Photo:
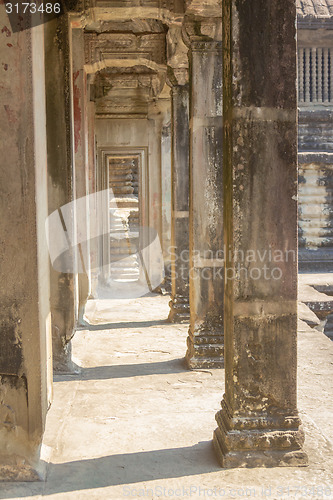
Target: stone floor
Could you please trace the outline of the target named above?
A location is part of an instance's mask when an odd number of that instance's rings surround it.
[[[251,469],[221,470],[217,464],[211,443],[215,422],[214,417],[223,393],[223,370],[186,371],[183,364],[187,331],[186,325],[171,325],[166,322],[169,296],[151,296],[137,299],[90,302],[86,312],[87,319],[93,324],[89,330],[77,332],[73,345],[76,362],[82,369],[79,375],[56,376],[54,387],[54,401],[48,416],[44,444],[52,449],[45,483],[0,483],[0,498],[97,499],[156,498],[222,498],[226,499],[255,498],[283,499],[296,498],[333,499],[333,399],[332,395],[333,343],[318,330],[302,327],[299,336],[299,407],[306,433],[305,447],[309,457],[309,466],[305,468]]]

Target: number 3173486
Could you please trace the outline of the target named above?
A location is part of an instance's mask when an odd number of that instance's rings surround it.
[[[5,3],[6,9],[7,14],[26,14],[30,13],[33,14],[39,12],[49,14],[60,14],[61,10],[61,6],[60,3],[50,3],[52,2],[38,4],[30,2],[22,2],[18,3]]]

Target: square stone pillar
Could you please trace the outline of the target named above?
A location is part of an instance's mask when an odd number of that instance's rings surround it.
[[[70,80],[70,65],[68,27],[68,16],[62,16],[44,24],[45,40],[45,67],[46,107],[47,115],[46,122],[48,162],[48,209],[50,214],[73,201],[73,176],[71,150],[70,117],[70,97],[68,91]],[[72,371],[74,367],[71,357],[71,345],[70,340],[74,334],[75,320],[75,282],[73,274],[59,271],[50,266],[50,279],[52,327],[53,366],[56,373]],[[53,43],[56,38],[58,43]],[[55,230],[51,227],[51,231]]]
[[[77,283],[77,320],[79,325],[85,325],[83,318],[85,306],[91,291],[90,282],[90,238],[89,215],[89,204],[88,200],[89,188],[88,143],[87,112],[87,106],[88,102],[87,93],[87,75],[85,70],[84,35],[82,28],[78,26],[74,18],[73,19],[70,31],[71,42],[72,74],[72,103],[73,167],[74,173],[73,178],[74,200],[82,200],[77,204],[75,204],[75,221],[74,226],[76,233],[78,243],[76,251],[77,267],[79,271],[75,278]]]
[[[0,481],[27,481],[39,479],[41,474],[40,459],[46,413],[52,397],[52,360],[49,267],[49,258],[45,230],[45,221],[48,215],[47,192],[47,169],[44,60],[44,26],[40,25],[30,29],[28,14],[15,32],[13,31],[4,5],[0,5],[0,23],[3,28],[0,37],[1,70],[0,75],[0,107],[2,111],[0,125],[0,175],[1,197],[0,238],[1,244],[0,271]]]
[[[159,97],[149,102],[148,111],[148,154],[149,176],[148,184],[149,186],[149,227],[156,232],[159,238],[162,252],[164,248],[163,237],[162,212],[163,193],[162,184],[162,134],[164,126],[170,120],[170,111],[171,105],[169,92],[166,86],[163,92],[159,93]],[[153,248],[147,250],[149,255],[148,262],[148,274],[152,283],[160,283],[157,287],[152,287],[158,292],[164,280],[164,264],[161,265],[160,260],[164,255],[158,256]]]
[[[171,282],[172,292],[170,304],[169,322],[189,322],[190,315],[189,302],[189,88],[188,84],[182,85],[172,85],[171,96],[172,94],[172,171],[171,175],[172,187],[172,208],[171,241],[172,250],[171,273]]]
[[[218,426],[214,436],[214,445],[222,467],[292,466],[305,465],[308,459],[302,449],[303,438],[296,402],[297,269],[297,133],[295,0],[273,0],[244,2],[225,0],[223,4],[224,86],[224,217],[226,255],[225,322],[225,393],[222,403],[222,409],[216,416]]]
[[[162,198],[162,203],[161,207],[162,211],[162,247],[164,263],[165,276],[163,286],[166,292],[171,293],[171,198],[171,143],[171,104],[170,91],[169,93],[170,108],[165,115],[165,123],[162,129],[161,142],[161,176]]]
[[[223,367],[223,232],[222,211],[223,207],[222,154],[222,55],[221,26],[222,22],[220,18],[192,18],[185,20],[185,26],[189,40],[190,84],[190,210],[189,222],[190,230],[190,323],[186,361],[189,368],[206,367]]]

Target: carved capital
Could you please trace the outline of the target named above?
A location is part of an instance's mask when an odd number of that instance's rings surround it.
[[[182,33],[183,40],[186,45],[192,49],[201,50],[219,49],[222,44],[222,17],[206,17],[190,15],[186,15],[183,22]]]
[[[166,81],[167,83],[170,87],[177,86],[183,86],[189,83],[189,72],[187,68],[173,68],[169,66],[168,65],[167,73],[167,77]]]
[[[167,36],[167,62],[168,66],[167,77],[167,82],[169,86],[178,85],[185,85],[188,81],[188,49],[182,38],[182,30],[181,26],[171,26]]]

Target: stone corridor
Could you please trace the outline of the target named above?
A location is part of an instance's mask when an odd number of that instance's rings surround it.
[[[179,497],[177,486],[207,488],[190,492],[194,498],[216,496],[209,487],[219,486],[219,497],[233,498],[234,488],[263,487],[261,497],[286,498],[302,486],[305,497],[327,497],[328,465],[331,461],[331,341],[322,334],[333,337],[333,281],[324,279],[311,285],[306,277],[298,288],[298,272],[332,272],[332,96],[333,0],[296,0],[65,0],[55,5],[27,8],[20,13],[21,3],[0,2],[0,284],[0,492],[9,498],[35,496],[117,498],[141,495],[126,486],[169,486]],[[286,471],[236,471],[245,468],[291,467]],[[45,484],[8,485],[7,481],[43,481],[47,472]],[[300,334],[300,368],[297,374],[297,327]],[[157,489],[141,496],[162,497]],[[304,296],[298,310],[298,289]]]
[[[211,438],[216,425],[214,418],[224,386],[224,370],[208,369],[189,371],[185,369],[183,358],[188,326],[166,323],[169,296],[152,295],[139,299],[88,302],[86,317],[93,324],[89,330],[78,331],[73,341],[73,358],[83,368],[79,374],[56,376],[54,386],[54,401],[47,417],[44,445],[52,449],[47,468],[46,483],[0,483],[0,499],[92,499],[156,498],[268,498],[272,499],[305,498],[332,498],[333,426],[331,417],[333,409],[333,393],[331,384],[326,382],[330,376],[333,359],[333,343],[317,330],[301,327],[299,331],[299,407],[306,434],[305,449],[309,457],[309,466],[304,468],[245,469],[220,470],[214,453]],[[112,313],[112,322],[106,325]]]

